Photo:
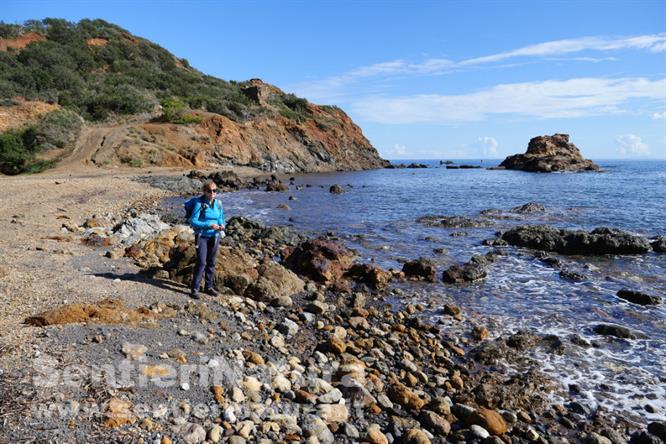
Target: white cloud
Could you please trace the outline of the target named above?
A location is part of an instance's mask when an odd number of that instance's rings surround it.
[[[304,82],[287,88],[316,101],[341,100],[345,95],[345,88],[361,80],[373,77],[383,77],[399,75],[435,75],[472,68],[477,66],[505,61],[509,59],[530,57],[551,60],[556,56],[591,51],[616,51],[629,49],[638,50],[648,50],[655,53],[666,51],[666,33],[617,38],[601,37],[585,37],[552,41],[526,46],[508,51],[456,61],[444,58],[431,58],[419,63],[411,63],[401,59],[373,64],[356,68],[346,73],[319,80]],[[591,62],[616,61],[616,57],[607,57],[599,58],[585,56],[581,57],[571,57],[565,60]]]
[[[497,156],[498,152],[497,147],[498,147],[498,143],[495,138],[488,136],[479,137],[477,141],[477,145],[480,149],[481,154],[484,156],[490,156],[492,157]]]
[[[463,95],[440,95],[434,94],[407,96],[391,98],[381,97],[366,97],[351,104],[354,113],[367,120],[386,124],[441,123],[482,120],[490,115],[497,114],[522,115],[540,118],[554,118],[579,117],[623,112],[621,106],[631,100],[666,100],[666,79],[652,80],[641,78],[623,78],[617,79],[595,78],[575,78],[567,80],[554,80],[497,85],[491,88]]]
[[[459,65],[475,65],[500,61],[517,57],[537,57],[566,54],[591,50],[596,51],[615,51],[625,49],[647,49],[653,52],[660,52],[666,50],[666,34],[660,34],[646,35],[624,38],[585,37],[573,39],[566,39],[541,43],[487,56],[469,59],[460,62]]]
[[[641,137],[637,135],[633,134],[628,134],[624,135],[616,136],[616,141],[619,145],[618,150],[619,153],[624,156],[645,156],[650,154],[650,151],[648,145],[642,141]]]
[[[655,112],[657,113],[653,113],[651,117],[655,120],[666,120],[666,112]]]
[[[405,145],[395,144],[392,149],[392,153],[398,156],[402,156],[406,155],[408,151],[406,146]]]

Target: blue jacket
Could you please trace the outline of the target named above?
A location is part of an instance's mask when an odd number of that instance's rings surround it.
[[[224,213],[222,203],[218,200],[214,200],[212,207],[205,197],[196,202],[189,220],[189,222],[196,234],[205,237],[210,237],[219,236],[220,232],[211,228],[210,228],[212,224],[225,225]]]

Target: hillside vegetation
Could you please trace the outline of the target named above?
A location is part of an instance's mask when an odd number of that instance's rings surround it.
[[[257,87],[257,80],[243,82],[227,81],[204,74],[191,67],[187,60],[177,58],[159,45],[133,35],[120,27],[102,20],[82,20],[75,24],[61,19],[47,19],[39,21],[27,21],[22,25],[0,24],[0,107],[11,107],[17,99],[55,104],[60,108],[33,127],[14,129],[0,135],[0,171],[10,174],[43,168],[50,164],[34,163],[36,153],[52,147],[63,147],[75,140],[83,121],[112,121],[123,115],[132,115],[163,110],[163,121],[179,124],[199,124],[206,113],[220,115],[240,125],[257,119],[281,117],[297,124],[312,120],[324,129],[337,121],[341,111],[334,107],[319,107],[313,113],[313,106],[306,100],[270,87],[270,94],[263,97]]]

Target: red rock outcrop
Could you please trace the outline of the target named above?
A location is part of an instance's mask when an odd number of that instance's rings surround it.
[[[569,134],[555,134],[551,136],[543,135],[531,139],[526,153],[509,156],[499,165],[507,169],[521,170],[532,172],[575,171],[598,171],[600,167],[590,160],[583,158],[581,152],[574,144],[569,142]]]

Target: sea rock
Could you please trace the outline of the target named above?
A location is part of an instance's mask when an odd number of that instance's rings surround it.
[[[354,264],[345,274],[345,276],[361,283],[365,284],[374,289],[382,289],[387,287],[392,277],[392,274],[378,266],[369,264]]]
[[[625,289],[623,289],[617,292],[617,296],[622,299],[626,300],[632,303],[640,305],[657,305],[661,303],[661,298],[657,296],[648,295],[648,294],[636,291]]]
[[[344,193],[344,189],[339,185],[337,184],[335,184],[330,187],[329,192],[333,194],[340,194]]]
[[[665,442],[666,442],[666,421],[658,422],[655,421],[648,424],[648,432],[653,435],[657,436]]]
[[[555,134],[551,136],[544,135],[532,138],[529,143],[526,153],[508,156],[499,166],[508,169],[535,172],[570,171],[598,171],[600,167],[590,160],[584,159],[578,148],[572,143],[570,143],[568,134]]]
[[[611,324],[598,324],[592,329],[595,333],[606,336],[612,336],[625,339],[646,339],[647,337],[645,334],[631,330],[631,329],[617,325]]]
[[[517,213],[524,214],[528,214],[540,212],[544,212],[547,210],[543,204],[536,202],[530,202],[523,205],[512,208],[511,211]]]
[[[424,258],[420,258],[416,260],[406,262],[403,266],[402,271],[405,275],[405,277],[410,278],[422,279],[431,282],[436,282],[436,269],[434,264],[431,260]]]
[[[285,266],[300,275],[305,276],[315,281],[325,283],[330,283],[341,279],[346,271],[351,268],[354,255],[350,250],[332,241],[325,238],[316,238],[318,239],[308,240],[298,245],[290,255],[284,261]]]
[[[282,306],[291,306],[291,301],[290,297],[295,294],[304,290],[306,284],[296,274],[281,265],[276,263],[271,260],[266,260],[256,269],[260,276],[255,282],[250,284],[245,291],[245,295],[255,299],[275,305]]]
[[[654,251],[657,252],[666,252],[666,236],[658,236],[651,241],[651,245]]]
[[[443,272],[442,278],[444,282],[451,283],[455,283],[472,282],[486,278],[486,272],[484,268],[483,261],[474,259],[481,256],[474,256],[469,262],[462,264],[455,264]]]
[[[651,246],[644,237],[631,234],[620,230],[607,228],[597,228],[590,232],[559,229],[548,226],[534,226],[524,225],[509,230],[500,237],[511,245],[546,251],[551,251],[571,255],[634,254],[646,253],[651,250]]]
[[[289,190],[288,186],[281,182],[276,176],[272,175],[270,179],[266,185],[266,189],[264,189],[268,192],[288,192]]]
[[[449,228],[473,228],[490,227],[494,225],[494,222],[482,219],[474,219],[464,216],[451,216],[429,215],[418,218],[417,222],[421,223],[427,226]]]

